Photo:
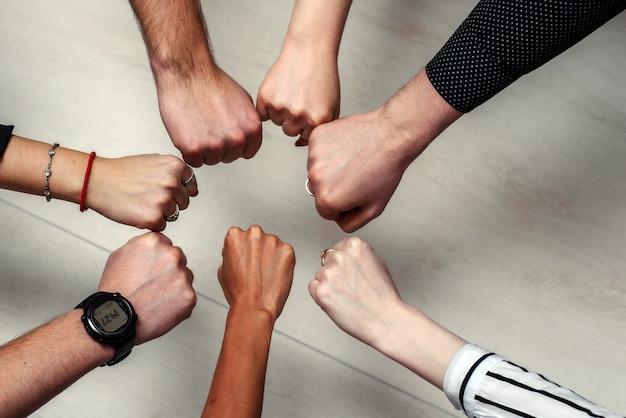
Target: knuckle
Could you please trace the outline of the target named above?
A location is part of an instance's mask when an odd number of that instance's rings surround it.
[[[261,227],[257,225],[252,225],[249,229],[249,234],[250,234],[252,238],[258,238],[262,236],[263,235],[263,231]]]
[[[156,232],[147,232],[143,237],[145,242],[147,246],[151,248],[155,248],[159,246],[163,243],[162,240],[162,236],[160,233]],[[149,226],[158,226],[156,225],[152,225],[152,223],[148,221],[147,219],[145,223]]]
[[[347,233],[352,233],[354,232],[359,228],[355,226],[346,222],[341,222],[343,221],[338,220],[337,223],[342,230]]]
[[[345,243],[347,247],[356,248],[363,245],[364,241],[360,238],[356,236],[351,236],[347,238],[346,237]]]
[[[329,288],[329,286],[326,286],[323,281],[317,288],[316,291],[316,301],[322,306],[328,305],[329,299],[332,293]]]
[[[314,127],[330,121],[331,121],[333,117],[333,113],[329,111],[324,111],[322,112],[312,112],[308,117],[307,121],[309,125]]]
[[[185,306],[188,308],[188,314],[191,315],[191,312],[196,305],[197,303],[197,295],[193,288],[189,287],[189,289],[183,293],[181,297]]]

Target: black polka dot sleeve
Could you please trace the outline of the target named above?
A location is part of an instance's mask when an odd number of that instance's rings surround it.
[[[481,0],[442,48],[426,66],[426,72],[432,84],[443,98],[452,106],[462,112],[468,112],[485,102],[523,75],[531,72],[578,42],[626,8],[626,0]]]
[[[5,150],[11,137],[12,133],[14,127],[11,125],[6,126],[0,124],[0,159],[4,153]]]

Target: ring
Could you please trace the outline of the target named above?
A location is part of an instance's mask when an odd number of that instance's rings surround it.
[[[176,204],[175,210],[173,214],[169,216],[168,216],[164,219],[168,222],[173,222],[177,220],[179,216],[179,212],[180,213],[178,204]]]
[[[307,193],[311,196],[315,196],[314,193],[311,192],[309,188],[310,181],[308,177],[307,178],[305,182],[305,189]]]
[[[320,254],[321,262],[322,267],[326,266],[327,264],[325,260],[325,256],[330,252],[336,251],[332,248],[327,248]]]
[[[182,183],[184,184],[182,185],[187,186],[196,182],[196,178],[193,169],[191,170],[191,174],[189,178]]]

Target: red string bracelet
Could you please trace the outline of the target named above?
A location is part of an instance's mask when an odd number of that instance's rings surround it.
[[[84,180],[80,201],[80,211],[83,212],[87,209],[85,206],[85,202],[86,198],[88,182],[94,158],[95,158],[96,154],[95,152],[91,152],[89,156],[88,162],[85,175]]]

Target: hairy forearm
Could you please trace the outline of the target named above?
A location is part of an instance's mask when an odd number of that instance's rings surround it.
[[[204,21],[200,2],[196,0],[161,1],[157,0],[129,0],[141,27],[153,72],[158,83],[161,78],[170,76],[185,78],[197,71],[211,70],[215,65],[212,57],[208,34]]]
[[[236,418],[257,417],[261,416],[266,370],[274,321],[269,314],[260,311],[240,310],[232,307],[227,317],[225,333],[220,354],[207,400],[202,416],[206,418],[211,417]]]
[[[424,70],[422,70],[404,86],[378,110],[380,118],[387,127],[389,141],[393,140],[397,142],[398,151],[405,159],[404,163],[408,166],[431,142],[449,126],[464,114],[455,109],[442,98],[430,82]]]
[[[88,336],[80,319],[82,311],[73,310],[28,333],[23,336],[0,347],[0,367],[2,371],[0,379],[0,417],[27,416],[88,372],[111,358],[114,353],[112,347],[103,346],[93,340]]]
[[[386,323],[386,326],[373,343],[372,346],[382,353],[411,370],[427,381],[442,390],[444,377],[449,364],[459,349],[467,342],[435,322],[419,310],[409,305],[401,304]]]
[[[0,162],[0,188],[18,191],[43,196],[45,181],[45,172],[48,164],[49,154],[52,144],[36,141],[13,135]],[[58,146],[55,150],[50,169],[49,186],[53,198],[79,203],[89,154]]]
[[[336,58],[352,0],[333,0],[329,2],[324,2],[304,0],[296,0],[283,46],[285,48],[292,46],[298,48],[315,48]]]

